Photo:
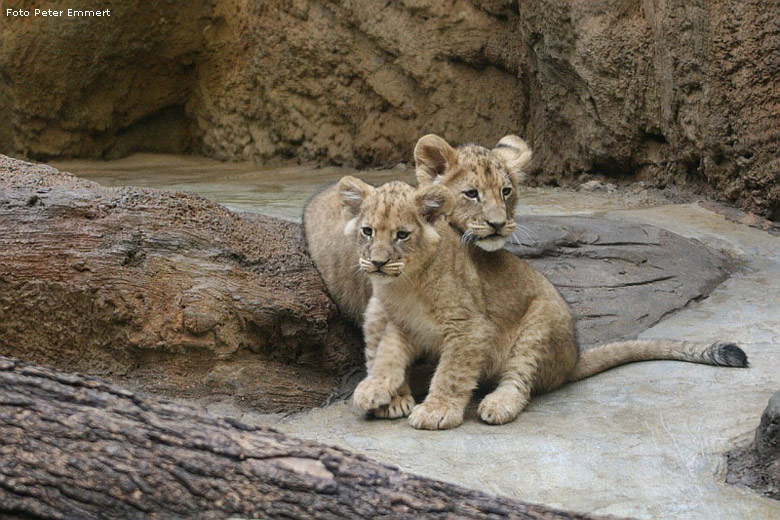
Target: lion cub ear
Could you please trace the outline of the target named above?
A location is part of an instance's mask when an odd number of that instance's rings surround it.
[[[457,164],[457,152],[442,138],[433,134],[428,134],[419,139],[414,150],[414,155],[417,181],[419,185],[425,185],[433,182],[447,170]]]
[[[338,190],[342,209],[351,217],[356,217],[360,212],[361,206],[365,198],[374,188],[361,180],[351,176],[345,176],[338,182]]]
[[[431,186],[421,187],[415,195],[415,204],[420,214],[427,222],[432,223],[441,217],[447,217],[452,213],[455,203],[453,196],[448,189],[442,186],[434,185]]]
[[[506,135],[497,144],[493,151],[504,159],[508,169],[514,183],[522,182],[526,176],[525,169],[532,159],[532,152],[525,141],[516,135]]]

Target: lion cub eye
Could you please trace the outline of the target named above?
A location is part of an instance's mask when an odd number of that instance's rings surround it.
[[[373,229],[371,227],[365,226],[361,228],[361,233],[366,237],[371,237],[373,233]]]
[[[398,231],[396,236],[398,240],[405,240],[409,238],[410,232],[406,231]]]
[[[510,187],[505,187],[504,189],[503,187],[502,194],[504,198],[508,197],[512,192],[512,188]]]
[[[469,199],[475,200],[479,200],[479,194],[478,190],[474,189],[471,189],[463,191],[463,194]]]

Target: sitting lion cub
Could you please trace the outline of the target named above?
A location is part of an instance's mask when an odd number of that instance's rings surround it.
[[[497,388],[479,403],[479,416],[489,424],[502,424],[514,420],[527,404],[532,393],[548,391],[624,363],[654,359],[670,359],[725,366],[746,367],[748,358],[740,348],[730,343],[701,344],[667,341],[628,341],[608,344],[578,353],[571,310],[551,283],[525,262],[505,251],[487,252],[477,248],[463,246],[461,235],[446,220],[455,202],[449,190],[437,184],[414,188],[402,182],[391,182],[375,188],[355,178],[345,176],[338,185],[342,205],[351,217],[343,232],[354,239],[360,254],[359,266],[372,282],[372,295],[365,314],[366,349],[368,375],[355,390],[353,402],[364,411],[384,410],[383,417],[408,416],[412,427],[426,429],[447,429],[460,425],[471,394],[480,380],[496,380]],[[440,358],[425,401],[415,407],[406,382],[406,371],[414,360],[427,354]],[[386,413],[388,405],[396,408],[395,413]]]

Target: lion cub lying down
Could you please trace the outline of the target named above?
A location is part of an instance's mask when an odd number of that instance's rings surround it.
[[[366,354],[368,374],[355,390],[353,401],[360,409],[387,418],[408,416],[412,427],[424,429],[445,429],[459,426],[472,393],[480,380],[496,380],[498,386],[479,403],[479,417],[489,424],[502,424],[514,420],[527,404],[532,393],[548,391],[624,363],[654,359],[671,359],[716,365],[746,367],[746,354],[732,343],[701,344],[669,341],[629,341],[608,344],[578,353],[571,310],[550,282],[525,262],[505,251],[488,252],[461,244],[461,236],[446,220],[455,203],[449,189],[434,184],[415,189],[403,182],[391,182],[375,188],[353,177],[344,177],[338,186],[341,203],[351,218],[343,232],[353,238],[360,253],[359,268],[369,276],[373,290],[365,315]],[[415,406],[406,381],[408,367],[414,360],[429,354],[440,359],[425,402]]]

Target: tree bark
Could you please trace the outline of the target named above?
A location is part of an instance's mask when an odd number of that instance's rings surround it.
[[[137,188],[110,189],[46,166],[27,163],[0,155],[0,354],[104,376],[164,395],[191,397],[230,395],[239,403],[261,411],[284,412],[319,406],[338,388],[343,377],[362,361],[360,332],[340,315],[306,252],[300,225],[255,215],[237,214],[193,194]]]
[[[475,518],[570,519],[587,517],[500,498],[410,474],[341,449],[295,439],[267,428],[251,427],[229,419],[221,419],[184,406],[135,393],[93,377],[83,377],[0,357],[0,516],[47,518],[136,518],[151,519],[252,517],[271,518]]]

